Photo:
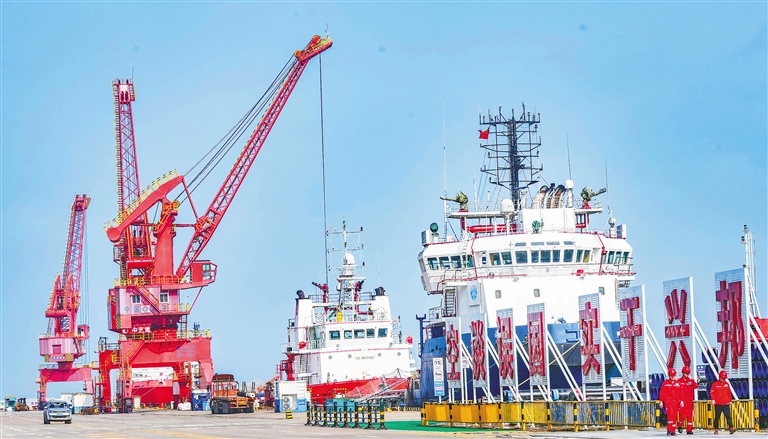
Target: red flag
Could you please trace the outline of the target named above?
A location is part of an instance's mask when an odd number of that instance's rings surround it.
[[[488,139],[489,137],[489,132],[490,128],[489,128],[485,130],[479,130],[479,138],[482,139]]]

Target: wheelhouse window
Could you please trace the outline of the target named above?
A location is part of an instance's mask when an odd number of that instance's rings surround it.
[[[501,265],[501,258],[499,253],[491,253],[490,256],[491,261],[491,265],[495,266],[500,265]]]
[[[439,268],[438,262],[437,258],[433,257],[431,257],[427,259],[428,264],[431,270],[438,270]]]
[[[450,265],[449,258],[448,256],[441,256],[443,257],[439,257],[439,259],[440,267],[443,269],[450,269]]]
[[[555,263],[559,263],[560,261],[560,255],[561,251],[559,250],[552,250],[552,262]]]
[[[454,269],[460,269],[462,268],[461,263],[461,257],[457,255],[455,255],[450,257],[451,261],[451,263]]]
[[[541,250],[540,255],[541,263],[551,263],[551,251],[549,250]]]
[[[160,293],[159,300],[162,303],[166,303],[169,301],[169,297],[168,293]]]
[[[344,339],[352,339],[352,330],[344,330]]]
[[[340,331],[338,330],[333,330],[329,331],[330,340],[339,340],[340,338]]]
[[[463,255],[462,257],[465,269],[466,268],[474,268],[474,264],[473,257],[472,255]]]
[[[528,263],[528,252],[525,250],[519,250],[515,252],[515,259],[517,264],[524,264]]]
[[[388,329],[386,328],[378,328],[378,337],[381,338],[387,337],[388,331]]]
[[[585,250],[584,253],[584,257],[583,262],[586,263],[590,262],[590,250]]]
[[[140,296],[135,294],[136,295],[131,295],[131,303],[134,304],[139,304],[141,303]]]
[[[365,338],[365,329],[355,329],[354,332],[354,338],[358,339],[361,338]]]
[[[373,328],[367,328],[366,331],[366,338],[374,338],[375,336],[375,329]]]
[[[614,262],[615,253],[614,251],[610,251],[608,254],[607,259],[607,263],[609,264],[613,264]]]
[[[539,263],[539,251],[537,250],[532,250],[531,253],[531,263]]]
[[[573,261],[573,256],[574,250],[572,249],[565,249],[563,252],[563,262],[568,263],[574,262]]]
[[[576,253],[576,262],[578,263],[582,262],[583,254],[583,250],[579,249]]]
[[[512,259],[511,252],[502,252],[501,255],[502,261],[504,265],[511,265],[512,263]]]

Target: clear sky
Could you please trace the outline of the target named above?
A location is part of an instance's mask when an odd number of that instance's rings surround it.
[[[115,149],[112,79],[134,77],[138,96],[133,108],[141,185],[172,169],[187,172],[260,97],[296,49],[327,29],[335,45],[322,55],[322,106],[329,227],[364,226],[367,287],[384,286],[407,335],[418,336],[416,316],[439,304],[423,291],[416,258],[421,248],[420,233],[432,222],[442,223],[443,147],[446,152],[447,193],[471,192],[483,160],[478,138],[478,115],[526,108],[541,114],[543,176],[550,183],[568,179],[567,138],[575,187],[605,187],[607,167],[608,192],[599,197],[620,223],[627,223],[638,280],[658,306],[648,310],[660,336],[662,281],[693,276],[697,318],[714,341],[714,273],[743,266],[742,226],[748,225],[755,235],[758,294],[763,315],[768,315],[767,283],[767,45],[766,2],[398,2],[291,3],[285,2],[1,2],[2,34],[2,268],[0,394],[34,397],[39,356],[38,337],[48,328],[44,312],[55,276],[61,272],[70,206],[76,193],[90,194],[83,280],[94,352],[99,337],[118,338],[106,329],[106,295],[118,273],[102,224],[116,215]],[[309,65],[204,255],[219,265],[218,280],[202,292],[189,318],[211,332],[215,369],[248,381],[268,379],[275,373],[297,289],[312,290],[311,281],[324,281],[321,144],[320,59]],[[193,196],[197,209],[205,209],[236,157],[230,156]],[[73,390],[62,384],[51,384],[49,394]],[[187,206],[177,221],[194,221]]]

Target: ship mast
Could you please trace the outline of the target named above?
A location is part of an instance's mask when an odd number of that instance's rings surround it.
[[[503,115],[500,107],[497,115],[480,116],[480,125],[485,126],[489,141],[480,146],[488,151],[486,155],[490,162],[489,167],[484,165],[481,171],[489,176],[489,182],[507,190],[516,210],[523,207],[523,197],[527,188],[538,182],[538,174],[543,168],[533,163],[538,160],[541,143],[537,130],[540,122],[540,114],[534,114],[526,112],[524,103],[522,113],[516,119],[514,109],[510,119]],[[500,193],[500,198],[505,197]]]
[[[745,263],[744,267],[746,270],[745,279],[747,296],[751,314],[755,317],[760,318],[759,304],[756,295],[755,280],[754,245],[754,239],[751,232],[745,224],[744,226],[744,232],[741,238],[742,243],[745,244]]]

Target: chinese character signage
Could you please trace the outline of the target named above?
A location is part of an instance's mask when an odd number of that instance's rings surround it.
[[[587,295],[579,296],[579,316],[580,338],[580,346],[582,377],[583,383],[604,383],[604,378],[603,370],[604,358],[601,342],[600,301],[599,302],[600,295],[596,293]]]
[[[461,388],[462,366],[461,341],[460,324],[460,318],[451,318],[446,320],[446,376],[449,389]]]
[[[683,366],[688,366],[692,370],[696,370],[695,348],[692,325],[693,319],[693,298],[692,277],[664,281],[663,285],[664,297],[665,320],[664,335],[666,343],[667,359],[667,368],[673,368],[679,372]]]
[[[619,335],[621,342],[622,366],[622,375],[626,381],[647,381],[647,360],[645,346],[644,318],[645,312],[645,296],[644,285],[620,289],[618,294],[620,317],[620,328]]]
[[[527,305],[528,350],[530,369],[530,384],[548,386],[548,361],[546,329],[544,315],[545,317],[545,303]]]
[[[486,328],[484,315],[470,321],[471,337],[472,377],[473,381],[473,388],[488,387],[488,357],[485,346]]]
[[[515,356],[515,328],[513,322],[513,308],[498,310],[496,314],[496,341],[499,360],[499,364],[500,386],[515,386],[516,376],[515,369],[516,365]]]
[[[748,306],[744,291],[745,269],[739,269],[715,273],[716,286],[715,291],[717,327],[717,338],[718,360],[720,367],[726,370],[731,378],[748,378],[750,362],[750,349],[747,348]]]
[[[433,359],[433,369],[434,395],[440,397],[445,396],[444,379],[444,365],[443,358],[439,357]]]

